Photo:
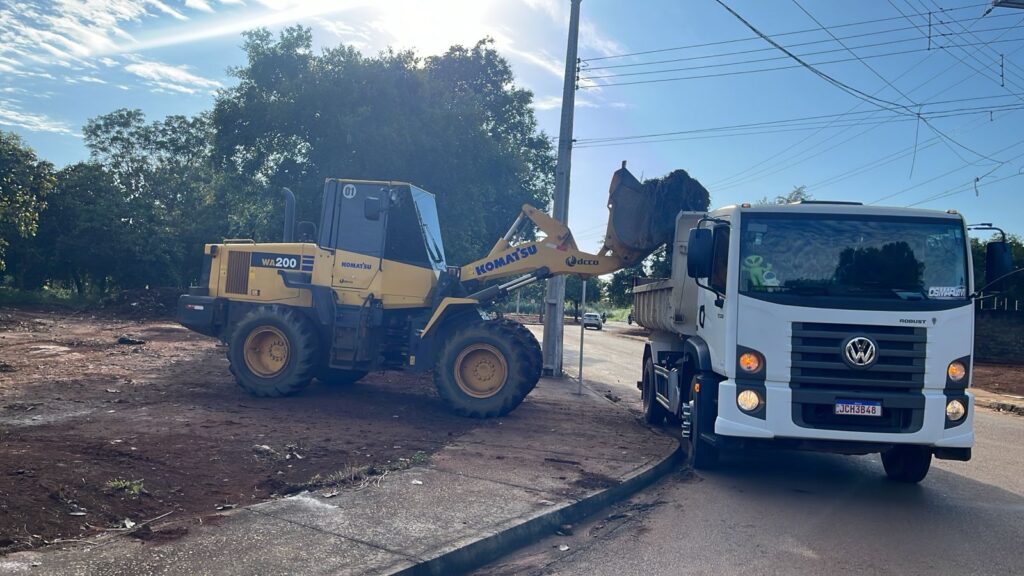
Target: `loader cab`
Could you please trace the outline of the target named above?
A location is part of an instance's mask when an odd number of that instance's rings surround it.
[[[430,288],[440,272],[445,269],[446,263],[434,195],[415,186],[404,183],[328,179],[325,186],[318,246],[334,253],[332,286],[343,291],[371,291],[379,298],[393,297],[398,305],[415,305]],[[385,267],[406,270],[406,274],[379,275]]]

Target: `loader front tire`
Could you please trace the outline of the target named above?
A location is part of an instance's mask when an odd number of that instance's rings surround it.
[[[475,322],[458,327],[452,331],[443,345],[434,370],[435,385],[442,400],[457,414],[474,418],[489,418],[505,415],[518,406],[535,386],[540,375],[540,367],[537,360],[539,348],[534,338],[531,343],[519,329],[504,321]]]
[[[307,386],[315,375],[319,362],[318,353],[319,349],[317,336],[308,319],[296,311],[283,306],[259,306],[247,313],[236,325],[229,342],[228,356],[231,372],[240,386],[254,396],[277,397],[292,394]]]

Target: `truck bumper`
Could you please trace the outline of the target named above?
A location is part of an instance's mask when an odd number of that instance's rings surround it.
[[[219,324],[220,316],[218,312],[222,304],[214,297],[185,294],[179,297],[176,314],[176,321],[191,330],[209,336],[217,336],[219,332]]]
[[[948,422],[945,415],[947,397],[942,390],[927,389],[911,394],[869,394],[872,398],[882,402],[883,416],[891,416],[887,411],[907,410],[903,423],[895,422],[893,431],[872,431],[871,427],[882,422],[870,420],[883,417],[853,416],[841,421],[810,423],[803,418],[801,398],[794,399],[794,390],[785,383],[765,383],[765,410],[755,412],[756,417],[742,412],[736,404],[737,384],[732,379],[719,383],[718,415],[715,424],[715,434],[726,437],[768,440],[829,441],[878,444],[880,449],[896,444],[911,444],[928,446],[940,449],[969,449],[973,444],[974,396],[968,392],[956,397],[968,399],[967,415],[956,424]],[[863,392],[836,393],[838,397],[866,398]],[[901,406],[909,406],[912,401],[917,413]],[[940,455],[944,452],[937,449],[936,454]]]

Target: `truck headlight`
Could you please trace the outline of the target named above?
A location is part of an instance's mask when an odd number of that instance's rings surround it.
[[[955,422],[961,420],[966,414],[966,408],[963,402],[958,399],[951,399],[946,406],[946,415],[949,420]]]
[[[762,401],[758,393],[753,390],[748,389],[740,391],[737,397],[737,404],[740,409],[745,412],[754,412],[761,406]]]
[[[762,360],[759,354],[752,352],[745,352],[739,356],[739,365],[742,370],[750,374],[757,373],[761,368],[763,364]]]
[[[963,380],[967,373],[966,368],[962,362],[958,361],[953,361],[948,365],[947,374],[950,380],[954,382],[959,382]]]

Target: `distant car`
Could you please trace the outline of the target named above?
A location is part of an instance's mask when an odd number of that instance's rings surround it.
[[[598,330],[602,330],[603,324],[600,314],[593,312],[583,314],[582,323],[584,328],[592,327]]]

